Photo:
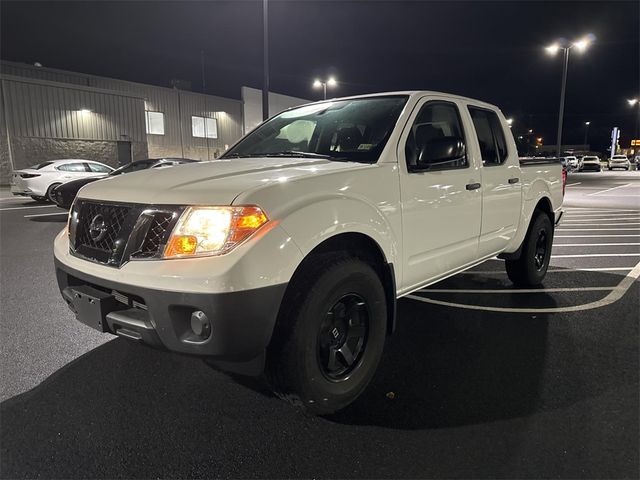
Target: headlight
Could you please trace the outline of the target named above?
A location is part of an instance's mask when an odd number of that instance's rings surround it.
[[[269,220],[266,215],[258,206],[226,207],[187,207],[175,226],[164,250],[164,258],[187,257],[209,255],[219,255],[227,252],[247,239]]]

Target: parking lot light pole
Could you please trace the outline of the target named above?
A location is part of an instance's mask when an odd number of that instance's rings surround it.
[[[637,107],[636,123],[635,130],[635,135],[634,139],[639,139],[640,137],[640,99],[638,98],[634,98],[632,99],[628,99],[627,101],[630,107]]]
[[[564,112],[566,85],[570,50],[574,48],[583,53],[592,42],[594,37],[591,34],[580,40],[570,43],[563,39],[561,39],[555,43],[545,48],[546,52],[550,55],[555,55],[562,50],[563,54],[563,68],[561,90],[558,123],[557,137],[556,156],[561,157],[562,136],[562,132]]]
[[[585,123],[584,121],[585,128],[584,143],[585,147],[587,145],[588,137],[588,132],[589,126],[591,122],[590,121],[586,121]]]
[[[332,87],[336,86],[337,82],[335,78],[334,77],[330,77],[325,81],[318,79],[314,80],[313,87],[316,88],[322,88],[323,90],[323,99],[326,100],[327,96],[327,86]]]
[[[262,114],[263,120],[269,119],[269,57],[268,34],[268,0],[263,0],[263,77],[262,100]]]

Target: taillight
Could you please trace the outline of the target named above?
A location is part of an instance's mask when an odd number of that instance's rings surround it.
[[[567,177],[567,172],[566,168],[563,167],[562,172],[562,189],[563,197],[565,194]]]
[[[21,178],[25,179],[38,177],[41,175],[39,174],[33,174],[25,173],[21,173],[20,176]]]

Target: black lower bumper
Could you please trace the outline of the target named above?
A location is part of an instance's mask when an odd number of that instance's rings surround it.
[[[252,363],[257,358],[262,357],[271,337],[280,306],[287,284],[236,292],[211,294],[164,291],[145,288],[99,279],[70,268],[55,260],[56,274],[61,293],[78,320],[100,331],[129,338],[151,346],[182,353],[209,357],[228,363]]]

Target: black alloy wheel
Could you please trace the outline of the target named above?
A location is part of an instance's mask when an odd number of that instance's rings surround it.
[[[369,324],[369,309],[364,299],[356,293],[350,293],[342,297],[330,308],[321,324],[318,337],[317,354],[320,369],[324,376],[333,381],[340,381],[345,379],[359,363],[365,349]]]
[[[547,243],[547,234],[546,229],[541,229],[539,232],[535,247],[534,256],[535,267],[539,271],[543,268],[546,259]]]

